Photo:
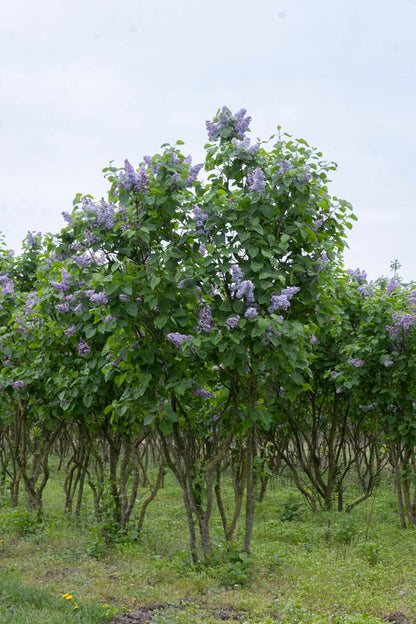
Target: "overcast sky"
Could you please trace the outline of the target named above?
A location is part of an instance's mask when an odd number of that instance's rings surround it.
[[[9,247],[17,251],[27,231],[57,232],[64,224],[61,211],[70,211],[75,193],[90,193],[99,200],[108,190],[101,171],[111,159],[120,166],[127,157],[136,167],[144,155],[157,152],[163,142],[185,141],[184,151],[200,162],[206,140],[205,120],[213,117],[218,108],[227,105],[233,112],[245,107],[252,118],[252,136],[267,139],[280,124],[285,132],[304,138],[324,153],[324,158],[339,163],[330,190],[353,204],[358,221],[350,235],[346,267],[366,269],[371,278],[390,274],[390,260],[397,258],[402,265],[401,274],[405,280],[416,280],[416,219],[414,193],[416,157],[416,0],[314,0],[131,0],[49,0],[15,0],[2,6],[0,29],[0,137],[0,226]]]

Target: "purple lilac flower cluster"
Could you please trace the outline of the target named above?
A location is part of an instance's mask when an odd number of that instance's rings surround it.
[[[99,305],[106,305],[108,302],[108,296],[106,292],[104,291],[97,293],[93,290],[86,290],[85,293],[91,303],[96,303]]]
[[[228,330],[234,329],[238,324],[241,316],[237,315],[236,316],[230,317],[226,320],[225,324]]]
[[[40,245],[39,240],[41,238],[42,234],[41,232],[37,232],[37,234],[33,235],[33,233],[29,231],[27,233],[26,240],[26,244],[32,249],[37,250],[35,249],[40,249]]]
[[[125,163],[125,172],[124,176],[121,176],[120,182],[123,187],[128,191],[133,191],[145,193],[148,191],[150,183],[149,179],[147,175],[144,167],[140,167],[138,173],[126,158]]]
[[[211,123],[211,121],[206,121],[206,127],[210,141],[215,141],[221,138],[229,138],[234,135],[239,139],[243,141],[245,133],[248,129],[252,118],[246,115],[246,109],[241,109],[234,116],[228,108],[224,106]]]
[[[60,292],[65,292],[69,290],[70,286],[70,277],[68,273],[65,268],[61,268],[61,280],[60,282],[56,281],[51,281],[49,282],[51,286]]]
[[[63,331],[64,335],[74,335],[76,332],[76,328],[74,324]]]
[[[362,271],[358,268],[354,269],[356,270],[348,269],[347,271],[351,280],[357,282],[362,285],[367,283],[367,274],[364,270]]]
[[[175,332],[167,334],[167,339],[178,348],[181,348],[184,342],[189,344],[192,340],[192,335],[188,335],[182,334],[178,332]]]
[[[239,299],[245,298],[247,303],[254,303],[255,300],[254,295],[254,290],[255,286],[251,280],[244,280],[240,282],[240,283],[236,292],[236,297]]]
[[[14,292],[14,284],[13,279],[9,278],[7,274],[2,274],[0,277],[1,294],[4,296],[8,294],[13,294]]]
[[[85,357],[87,354],[91,352],[91,348],[85,340],[81,339],[79,343],[76,346],[78,353],[81,357]]]
[[[89,198],[84,197],[82,207],[85,213],[91,213],[95,219],[94,225],[98,227],[102,226],[106,229],[112,229],[114,222],[114,205],[106,203],[103,198],[100,203],[96,204]]]
[[[247,176],[248,186],[248,190],[259,193],[260,195],[263,194],[266,187],[266,183],[264,174],[261,168],[257,167],[254,172],[249,168]]]
[[[358,368],[358,367],[362,367],[364,365],[364,361],[362,359],[356,358],[352,358],[347,361],[348,364]]]
[[[393,325],[386,326],[386,330],[392,338],[396,338],[398,336],[403,332],[405,335],[409,333],[411,328],[416,322],[416,316],[412,314],[408,313],[401,315],[394,311],[392,311]]]
[[[30,293],[29,293],[26,300],[25,311],[25,315],[29,315],[33,307],[37,305],[39,302],[39,297],[37,292],[32,292]]]
[[[212,315],[211,310],[209,305],[206,305],[201,311],[199,316],[198,325],[198,331],[211,332],[212,330]]]
[[[23,380],[18,380],[10,383],[13,389],[24,389],[25,387],[25,381]]]
[[[250,146],[250,139],[251,138],[247,137],[242,140],[236,139],[238,138],[234,138],[230,141],[235,149],[237,158],[241,160],[251,159],[257,153],[259,149],[259,145],[257,144]]]
[[[61,313],[65,313],[69,312],[70,308],[69,303],[65,302],[66,303],[57,304],[55,307],[56,310]]]
[[[288,287],[281,291],[280,295],[272,295],[271,299],[271,303],[268,309],[269,313],[273,313],[277,310],[287,310],[290,306],[292,297],[301,289],[298,287]]]
[[[254,307],[248,307],[245,313],[245,318],[251,321],[258,316],[258,312],[256,308]]]
[[[195,182],[197,178],[199,173],[203,166],[202,162],[201,164],[190,166],[188,173],[188,176],[186,180],[185,185],[187,187],[191,187],[194,182]]]
[[[215,397],[215,394],[211,392],[200,387],[194,382],[194,387],[191,393],[200,398],[207,399]]]
[[[294,168],[294,166],[290,161],[286,160],[282,160],[279,164],[276,174],[277,177],[283,176],[286,172]]]
[[[208,213],[204,212],[200,207],[195,204],[194,206],[193,204],[193,220],[195,221],[197,229],[197,233],[200,234],[205,233],[205,223],[209,216]]]

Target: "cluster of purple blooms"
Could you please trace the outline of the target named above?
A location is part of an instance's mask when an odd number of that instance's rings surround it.
[[[198,330],[199,332],[203,331],[208,333],[212,331],[212,315],[211,310],[209,305],[206,305],[201,311],[199,316],[198,325]]]
[[[358,368],[358,367],[362,367],[364,365],[364,361],[358,358],[352,358],[347,361],[348,364]]]
[[[10,383],[13,389],[24,389],[25,387],[25,381],[23,380],[18,380]]]
[[[191,187],[194,182],[195,182],[197,178],[199,173],[203,166],[203,163],[192,166],[189,167],[188,176],[186,180],[185,185],[187,187]]]
[[[255,286],[251,280],[243,280],[244,275],[239,266],[237,265],[232,265],[231,270],[231,283],[230,288],[231,292],[235,294],[236,298],[240,299],[245,298],[247,303],[254,303],[255,300],[254,295],[254,290]]]
[[[272,295],[271,299],[271,303],[268,309],[269,313],[273,313],[277,310],[287,310],[290,306],[292,297],[301,289],[298,287],[288,287],[281,291],[280,295]]]
[[[83,200],[82,207],[85,213],[93,214],[94,218],[94,225],[98,227],[103,227],[109,230],[113,228],[114,222],[114,205],[106,203],[103,198],[99,204],[95,204],[90,198],[84,197]]]
[[[87,354],[91,352],[91,348],[85,340],[81,339],[77,345],[76,346],[78,353],[81,357],[85,357]]]
[[[167,334],[167,339],[174,344],[174,346],[178,348],[182,348],[183,344],[184,343],[185,343],[189,344],[192,340],[192,335],[188,335],[182,334],[178,332],[175,332]]]
[[[91,303],[96,303],[99,305],[107,305],[108,301],[108,296],[106,292],[104,291],[97,293],[93,290],[86,290],[85,293]]]
[[[148,191],[150,183],[144,167],[140,167],[138,173],[126,158],[124,165],[125,165],[125,174],[120,177],[120,184],[128,191],[132,191],[144,193]]]
[[[61,281],[50,281],[50,285],[58,291],[61,292],[65,292],[69,290],[70,286],[70,277],[68,273],[65,268],[61,268]]]
[[[233,329],[238,325],[240,318],[240,316],[239,315],[235,315],[237,316],[230,317],[226,320],[225,324],[228,330],[232,330]]]
[[[208,213],[204,212],[200,207],[195,204],[194,206],[193,204],[193,220],[195,221],[198,235],[199,234],[201,234],[205,233],[205,223],[209,216]]]
[[[1,294],[4,296],[8,294],[13,294],[14,292],[14,284],[13,279],[9,278],[7,274],[4,274],[0,275],[0,280]]]
[[[254,171],[249,168],[247,175],[248,186],[248,190],[259,193],[260,195],[263,194],[266,187],[266,182],[264,174],[261,168],[257,167]]]
[[[258,144],[251,146],[249,137],[247,137],[242,140],[240,140],[234,137],[231,141],[232,144],[235,149],[237,158],[241,160],[250,159],[257,154],[259,148]]]
[[[258,316],[258,310],[254,307],[248,307],[245,313],[245,318],[251,321]]]
[[[358,268],[354,269],[356,270],[348,269],[347,271],[349,276],[352,281],[355,281],[362,285],[366,284],[367,282],[367,274],[363,269],[362,271]]]
[[[401,315],[394,311],[392,311],[393,325],[386,326],[386,330],[393,339],[404,333],[405,335],[409,333],[411,329],[416,322],[416,316],[410,313],[406,313]]]
[[[215,394],[211,392],[200,387],[194,382],[194,387],[191,393],[200,398],[207,399],[216,397],[215,396]]]
[[[40,244],[39,239],[41,238],[42,234],[41,232],[37,232],[37,234],[33,235],[33,233],[29,231],[28,230],[26,238],[26,242],[27,246],[34,250],[39,249],[40,249]]]
[[[229,109],[224,106],[211,123],[211,121],[206,121],[206,127],[210,141],[216,141],[222,137],[227,138],[234,135],[242,141],[248,128],[252,118],[246,115],[247,110],[243,109],[239,110],[234,116]]]

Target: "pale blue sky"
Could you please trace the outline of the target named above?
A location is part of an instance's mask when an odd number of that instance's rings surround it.
[[[346,266],[365,268],[372,278],[389,273],[390,260],[399,258],[404,279],[416,279],[414,175],[416,156],[416,36],[416,0],[376,0],[340,2],[336,0],[259,0],[256,4],[247,0],[125,0],[117,5],[111,0],[32,1],[18,0],[3,7],[0,28],[0,183],[0,227],[9,246],[17,250],[27,230],[57,232],[64,224],[60,212],[70,210],[75,193],[91,193],[99,199],[107,190],[100,170],[112,160],[121,165],[126,157],[136,165],[144,154],[152,154],[165,142],[185,141],[184,150],[200,161],[206,137],[205,123],[223,104],[235,111],[244,107],[253,118],[252,134],[264,139],[271,135],[279,123],[286,132],[305,139],[324,153],[325,158],[339,163],[330,191],[351,201],[359,220],[349,238],[350,251],[346,255]]]

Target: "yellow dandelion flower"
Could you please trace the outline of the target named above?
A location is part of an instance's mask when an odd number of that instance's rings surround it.
[[[103,608],[109,608],[110,606],[110,604],[104,604],[100,606]]]
[[[71,600],[73,597],[73,595],[68,593],[66,593],[62,595],[62,598],[65,598],[67,600]]]

